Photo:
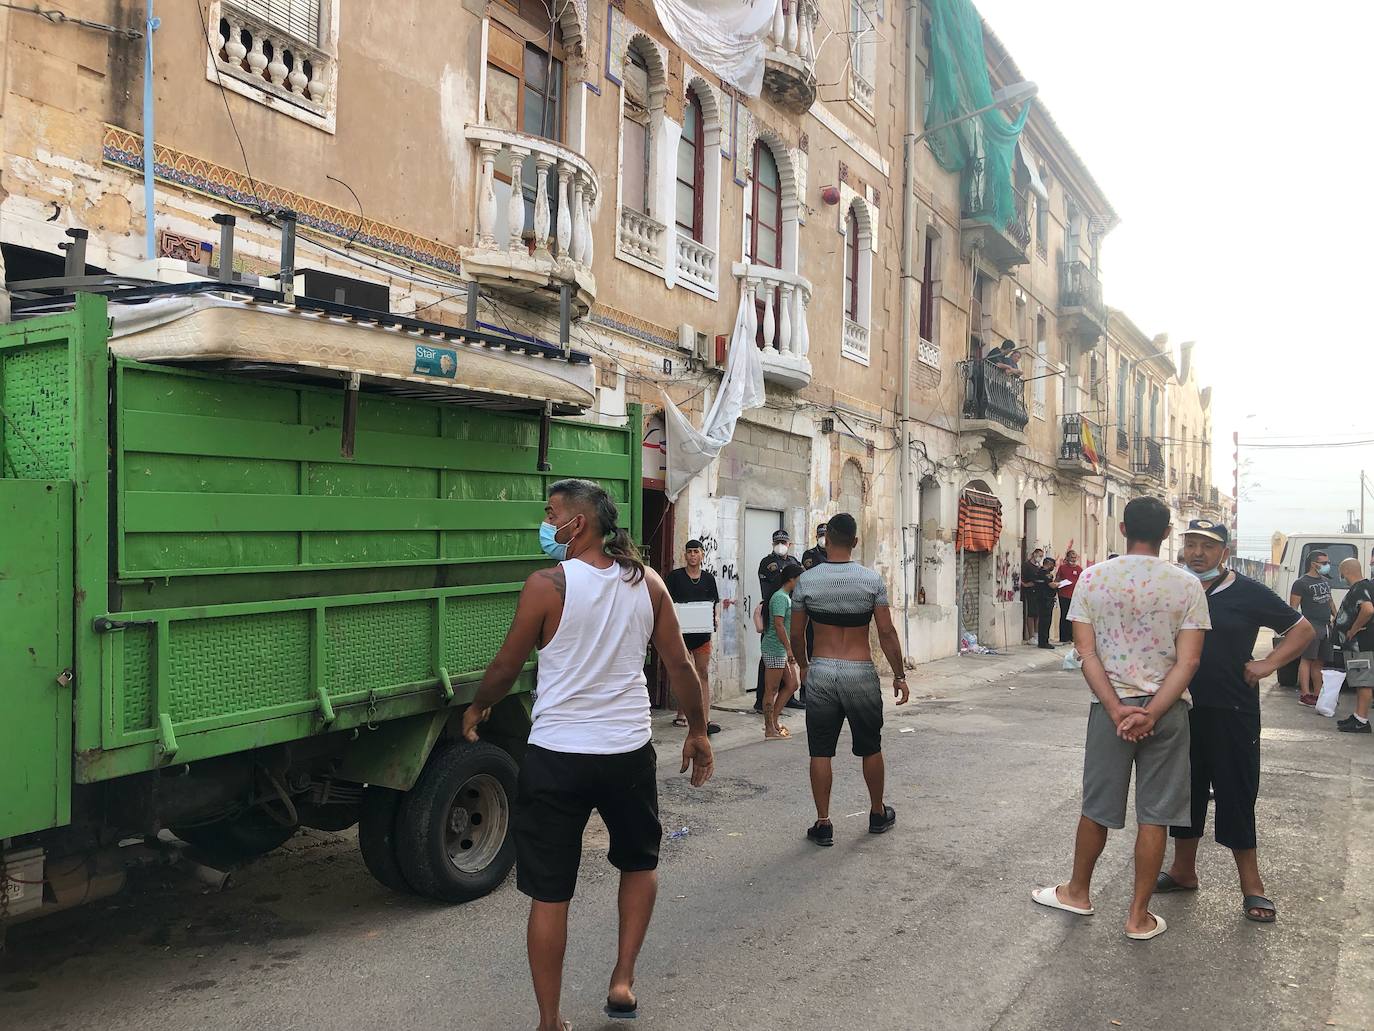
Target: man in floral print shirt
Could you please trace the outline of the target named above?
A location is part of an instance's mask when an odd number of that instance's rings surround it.
[[[1137,833],[1134,893],[1126,925],[1127,937],[1144,941],[1166,931],[1165,920],[1147,910],[1165,852],[1168,827],[1190,813],[1189,698],[1187,688],[1200,661],[1204,632],[1212,627],[1205,594],[1197,577],[1158,555],[1171,530],[1169,510],[1159,499],[1142,497],[1127,504],[1121,529],[1127,541],[1127,554],[1087,569],[1078,581],[1069,613],[1084,676],[1093,695],[1086,735],[1082,810],[1076,836],[1072,877],[1068,883],[1038,889],[1031,894],[1036,903],[1080,915],[1091,915],[1090,885],[1095,864],[1106,843],[1109,829],[1123,829],[1133,767],[1135,772]]]

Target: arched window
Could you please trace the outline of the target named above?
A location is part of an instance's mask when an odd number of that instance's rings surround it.
[[[857,216],[852,205],[846,215],[845,228],[844,267],[844,317],[855,322],[859,322],[859,284],[860,280],[859,265],[859,230]]]
[[[754,178],[749,230],[749,250],[752,263],[775,268],[782,268],[782,219],[781,182],[777,162],[769,146],[761,140],[755,143],[753,156]]]
[[[677,158],[676,187],[676,221],[680,230],[694,241],[704,242],[704,156],[705,152],[704,119],[701,103],[695,91],[689,91],[684,109],[684,120]]]
[[[622,183],[621,204],[645,215],[651,214],[651,187],[650,160],[652,147],[650,109],[649,69],[646,59],[637,42],[628,51],[624,71],[624,99],[622,133]]]

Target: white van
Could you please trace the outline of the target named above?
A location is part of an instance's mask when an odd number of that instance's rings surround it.
[[[1265,578],[1267,585],[1285,601],[1289,600],[1293,583],[1305,573],[1309,556],[1317,551],[1326,552],[1330,563],[1330,572],[1327,577],[1331,584],[1333,600],[1338,608],[1348,588],[1339,571],[1342,561],[1349,558],[1357,558],[1366,577],[1374,574],[1374,534],[1327,533],[1323,534],[1303,533],[1284,537],[1278,563],[1267,568]],[[1297,661],[1279,670],[1279,684],[1291,687],[1297,684]],[[1343,656],[1337,651],[1328,665],[1343,669]],[[1275,646],[1282,639],[1276,635]]]

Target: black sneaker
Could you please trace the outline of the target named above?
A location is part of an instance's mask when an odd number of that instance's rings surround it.
[[[822,823],[818,821],[806,831],[806,837],[816,845],[826,847],[833,846],[833,825],[829,823]]]
[[[869,813],[869,832],[873,834],[887,833],[894,825],[896,820],[895,810],[889,805],[885,805],[882,814]]]
[[[794,709],[804,709],[805,707],[804,703],[794,696],[795,697],[789,699],[785,705],[785,708]]]
[[[1369,722],[1361,722],[1355,719],[1353,715],[1346,721],[1342,721],[1337,725],[1340,732],[1364,734],[1371,734],[1371,727]]]

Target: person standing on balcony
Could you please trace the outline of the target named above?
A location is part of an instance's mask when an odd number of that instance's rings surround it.
[[[1055,574],[1054,579],[1060,605],[1059,636],[1060,643],[1067,644],[1072,643],[1072,625],[1068,617],[1075,586],[1083,570],[1076,552],[1070,548],[1066,553]]]
[[[691,785],[702,786],[714,772],[704,701],[669,593],[656,572],[645,567],[628,533],[618,526],[617,506],[602,486],[586,480],[566,479],[551,484],[539,536],[542,550],[558,564],[532,573],[523,587],[509,632],[463,717],[462,731],[469,742],[516,680],[533,651],[538,650],[538,687],[512,822],[519,890],[531,898],[527,930],[528,954],[542,1031],[571,1028],[559,1012],[570,902],[574,894],[588,818],[597,809],[610,833],[608,859],[619,871],[619,947],[606,1002],[607,1015],[628,1018],[638,1014],[633,975],[655,904],[661,836],[654,747],[643,658],[651,641],[666,664],[689,724],[683,751],[682,773],[691,768]]]
[[[1328,577],[1331,571],[1327,552],[1315,551],[1309,555],[1305,574],[1294,582],[1290,590],[1289,605],[1300,611],[1317,632],[1301,657],[1299,667],[1299,701],[1303,704],[1315,707],[1322,687],[1322,669],[1331,656],[1329,633],[1330,626],[1337,613]]]
[[[987,360],[991,364],[1018,378],[1022,375],[1018,358],[1016,354],[1017,349],[1015,343],[1009,339],[1004,339],[1000,347],[992,351]]]
[[[1044,556],[1044,550],[1037,547],[1023,563],[1021,574],[1021,598],[1023,606],[1024,628],[1024,641],[1028,643],[1037,638],[1040,605],[1037,585],[1042,576],[1041,567]]]

